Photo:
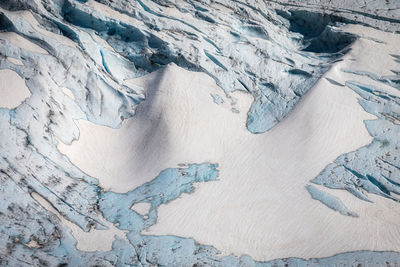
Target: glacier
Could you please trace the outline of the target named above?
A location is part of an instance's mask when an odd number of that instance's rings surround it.
[[[222,91],[209,97],[218,105],[230,100],[231,113],[242,112],[234,96],[236,90],[252,97],[245,127],[253,134],[266,134],[289,116],[297,104],[320,79],[326,79],[336,86],[349,88],[357,94],[362,108],[377,119],[365,121],[366,128],[373,139],[372,143],[340,156],[314,177],[309,177],[310,183],[306,188],[312,197],[344,216],[356,217],[357,213],[335,196],[320,188],[347,190],[354,197],[373,204],[377,196],[391,200],[398,205],[400,189],[400,156],[399,152],[400,122],[400,52],[391,55],[391,74],[380,74],[354,67],[340,70],[351,77],[344,82],[323,76],[352,51],[351,45],[362,37],[384,45],[386,41],[343,30],[344,25],[355,24],[398,35],[400,31],[400,3],[383,1],[227,1],[198,1],[118,0],[114,1],[34,0],[2,0],[0,4],[0,71],[13,72],[9,77],[1,74],[0,105],[0,266],[273,266],[366,265],[399,264],[400,254],[395,251],[351,251],[326,257],[288,257],[265,261],[256,260],[248,255],[223,255],[214,246],[201,244],[192,238],[169,235],[159,236],[142,234],[158,221],[158,207],[195,191],[197,185],[217,181],[222,167],[216,162],[192,162],[163,170],[150,181],[124,193],[113,192],[99,186],[98,178],[89,175],[73,164],[69,158],[57,149],[58,143],[71,144],[81,136],[75,121],[86,120],[98,125],[119,129],[122,123],[135,115],[137,106],[147,98],[145,89],[128,81],[157,71],[172,63],[186,70],[204,73],[213,79]],[[86,232],[109,229],[104,220],[127,232],[126,239],[116,237],[110,251],[87,252],[77,249],[77,242],[70,229],[34,198],[34,193],[46,199],[59,214]],[[147,218],[131,209],[132,205],[146,203],[151,205]],[[26,87],[8,81],[16,73]],[[12,90],[26,90],[19,94]]]

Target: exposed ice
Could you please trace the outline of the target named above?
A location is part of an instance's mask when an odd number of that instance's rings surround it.
[[[144,99],[145,93],[141,87],[131,83],[130,79],[140,77],[173,63],[187,70],[203,72],[213,78],[223,91],[207,97],[222,105],[220,94],[232,100],[232,113],[237,110],[232,91],[239,90],[252,96],[254,101],[248,113],[247,128],[252,133],[264,133],[286,118],[303,96],[333,65],[355,51],[349,51],[349,45],[363,38],[375,43],[376,51],[342,73],[344,80],[329,76],[325,80],[335,86],[350,88],[359,95],[361,107],[378,118],[364,122],[374,140],[368,145],[339,157],[311,181],[330,188],[343,189],[372,205],[379,205],[383,199],[397,206],[400,189],[399,127],[400,123],[399,74],[400,53],[395,42],[366,33],[359,35],[342,27],[353,23],[391,32],[394,39],[398,37],[400,22],[400,6],[398,1],[353,1],[349,0],[315,1],[201,1],[99,0],[95,1],[3,0],[0,6],[0,265],[9,266],[149,266],[154,265],[177,266],[304,266],[342,264],[380,265],[400,263],[399,252],[380,252],[364,251],[343,253],[331,257],[315,259],[288,258],[259,263],[249,256],[222,256],[216,248],[200,244],[191,238],[145,235],[146,230],[156,222],[159,206],[181,197],[183,193],[192,193],[194,185],[216,180],[219,174],[217,162],[193,162],[177,168],[167,168],[150,181],[124,194],[108,191],[98,186],[97,177],[91,177],[75,166],[56,148],[58,144],[70,144],[80,136],[75,120],[86,120],[92,123],[117,129],[124,120],[134,116],[137,105]],[[128,231],[127,238],[109,235],[101,245],[110,251],[81,251],[74,232],[103,234],[113,229],[119,232]],[[352,198],[323,194],[309,187],[311,195],[333,209],[350,216]],[[151,206],[145,217],[134,211],[135,205]],[[380,50],[391,45],[390,54]],[[390,63],[383,68],[377,61]]]

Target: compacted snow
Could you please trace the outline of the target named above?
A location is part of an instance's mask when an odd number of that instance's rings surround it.
[[[0,103],[0,107],[7,108],[12,108],[16,107],[30,95],[29,89],[26,86],[24,81],[17,73],[13,71],[8,69],[3,69],[5,70],[0,70],[0,92],[1,96]]]

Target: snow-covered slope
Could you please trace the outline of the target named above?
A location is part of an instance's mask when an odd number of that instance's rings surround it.
[[[116,1],[32,0],[2,0],[0,7],[0,265],[15,266],[33,265],[110,266],[244,266],[354,264],[400,264],[399,224],[400,156],[399,150],[400,4],[395,1],[194,1],[120,0]]]

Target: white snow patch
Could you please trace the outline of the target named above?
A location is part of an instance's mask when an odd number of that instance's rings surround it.
[[[140,215],[145,216],[149,213],[151,206],[151,204],[149,203],[136,203],[138,204],[134,204],[131,208],[133,210],[140,214]]]
[[[21,104],[24,100],[30,96],[31,94],[25,83],[24,79],[19,76],[15,71],[8,69],[0,70],[0,107],[7,108],[11,109],[16,107]]]
[[[62,90],[65,95],[69,97],[73,100],[75,100],[75,97],[73,93],[70,89],[63,87],[61,87]]]
[[[21,66],[24,65],[23,62],[19,59],[18,59],[11,57],[7,57],[7,60],[12,63],[12,64]]]

